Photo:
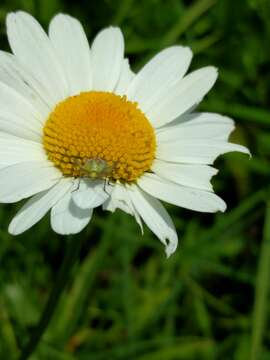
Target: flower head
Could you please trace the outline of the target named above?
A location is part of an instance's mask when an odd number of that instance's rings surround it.
[[[219,155],[231,151],[249,152],[245,147],[227,142],[229,135],[234,128],[233,120],[215,113],[198,113],[192,111],[216,82],[217,70],[212,67],[205,67],[185,76],[193,56],[189,48],[180,46],[169,47],[159,53],[136,74],[131,71],[128,60],[124,58],[124,41],[120,28],[110,27],[98,33],[90,48],[81,24],[77,20],[67,15],[60,14],[54,17],[50,23],[48,36],[33,17],[23,11],[7,15],[7,28],[8,38],[13,54],[0,53],[0,202],[11,203],[30,197],[9,225],[9,233],[20,234],[39,221],[50,210],[52,229],[61,234],[79,233],[89,222],[94,208],[101,205],[104,210],[114,211],[118,208],[134,216],[141,227],[143,221],[165,245],[168,256],[176,250],[178,238],[172,220],[159,199],[189,209],[204,212],[225,211],[226,205],[213,191],[210,180],[218,171],[210,166]]]

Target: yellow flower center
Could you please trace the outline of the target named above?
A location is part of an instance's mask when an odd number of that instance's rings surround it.
[[[132,182],[139,178],[143,173],[149,170],[154,159],[156,146],[155,134],[151,124],[135,103],[128,101],[125,96],[119,96],[112,93],[91,91],[82,93],[68,98],[58,104],[45,123],[44,130],[43,144],[49,159],[60,169],[65,176],[97,178],[102,179],[107,178],[114,181]]]

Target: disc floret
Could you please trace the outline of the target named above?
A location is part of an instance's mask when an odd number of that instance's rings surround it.
[[[106,92],[86,92],[70,97],[58,104],[47,120],[44,129],[43,143],[49,159],[60,169],[65,176],[97,178],[108,178],[113,181],[119,180],[123,182],[133,182],[145,172],[150,170],[155,155],[156,141],[153,128],[147,118],[138,107],[136,103],[128,101],[126,97]]]

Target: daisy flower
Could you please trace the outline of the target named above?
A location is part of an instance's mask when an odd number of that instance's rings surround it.
[[[167,256],[175,251],[178,239],[174,224],[160,200],[185,208],[201,212],[225,211],[226,206],[223,200],[214,194],[210,180],[218,171],[210,166],[218,155],[232,151],[248,152],[246,147],[228,142],[228,138],[235,126],[232,120],[219,114],[193,112],[195,108],[215,83],[218,71],[210,65],[186,75],[193,54],[188,47],[172,46],[161,51],[136,74],[131,71],[128,60],[124,56],[124,40],[120,28],[110,27],[99,32],[90,47],[82,26],[77,20],[67,15],[59,14],[52,19],[47,35],[37,21],[27,13],[21,11],[7,15],[7,35],[13,54],[0,51],[0,202],[11,203],[30,197],[10,223],[9,232],[15,235],[23,232],[35,224],[50,210],[51,228],[59,234],[74,234],[82,230],[90,221],[94,208],[101,206],[106,210],[113,212],[118,208],[134,216],[141,228],[143,221],[164,244]]]

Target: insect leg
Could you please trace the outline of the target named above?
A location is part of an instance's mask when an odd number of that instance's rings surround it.
[[[80,186],[80,184],[81,178],[78,179],[80,180],[78,180],[76,189],[74,189],[71,191],[72,193],[79,190]]]
[[[109,195],[110,195],[106,189],[106,185],[110,185],[109,184],[110,179],[108,178],[104,178],[104,182],[103,186],[104,184],[103,188],[104,192]]]

